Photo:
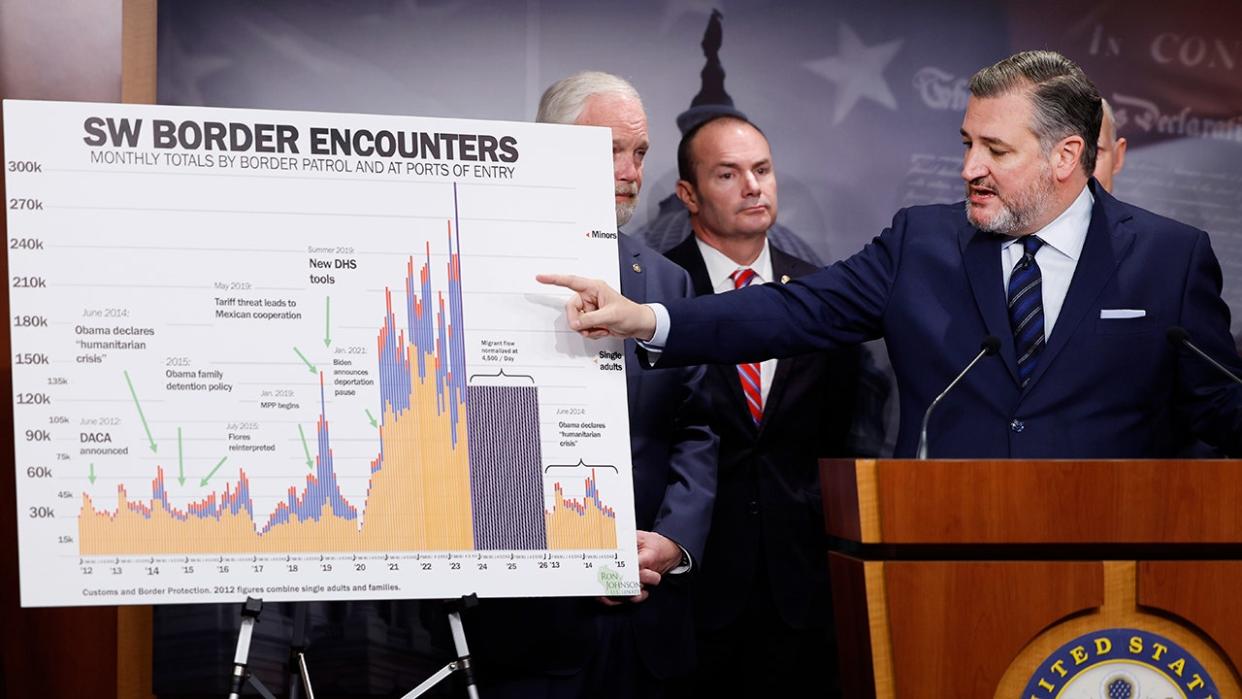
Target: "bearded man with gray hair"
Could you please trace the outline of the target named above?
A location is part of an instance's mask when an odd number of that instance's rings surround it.
[[[612,131],[617,228],[629,223],[637,207],[638,195],[642,184],[643,164],[648,149],[647,120],[640,96],[630,83],[615,75],[596,71],[586,71],[569,76],[549,87],[542,96],[536,118],[539,123],[572,124],[609,127]]]
[[[687,674],[694,666],[694,636],[687,585],[705,544],[715,495],[718,439],[709,428],[702,367],[641,371],[634,341],[625,341],[625,347],[639,575],[644,590],[632,598],[487,600],[477,610],[474,627],[468,626],[472,650],[478,661],[483,697],[660,697],[667,680]],[[619,229],[630,220],[637,205],[648,144],[646,116],[637,91],[624,79],[603,72],[577,73],[550,86],[541,99],[537,121],[605,127],[611,131],[621,292],[638,303],[669,301],[693,295],[687,272]]]

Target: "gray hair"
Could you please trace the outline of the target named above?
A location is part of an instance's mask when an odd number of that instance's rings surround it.
[[[582,71],[558,81],[549,87],[542,95],[536,117],[537,122],[545,123],[574,124],[583,110],[588,99],[597,94],[615,94],[632,99],[641,104],[641,100],[637,91],[627,80],[615,75],[598,71]]]
[[[1055,143],[1068,136],[1079,135],[1085,140],[1079,164],[1088,176],[1094,171],[1102,113],[1101,98],[1097,89],[1077,64],[1059,53],[1043,50],[1018,53],[977,72],[970,80],[970,93],[976,97],[995,97],[1019,91],[1029,91],[1034,109],[1032,129],[1046,153]]]
[[[1113,143],[1117,141],[1117,126],[1113,109],[1106,99],[1101,98],[1102,112],[1101,131],[1103,128],[1103,123],[1105,119],[1111,126],[1112,133],[1108,135]]]

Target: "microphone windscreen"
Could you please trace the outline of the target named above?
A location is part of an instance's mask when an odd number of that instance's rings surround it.
[[[986,355],[990,356],[996,354],[999,350],[1002,342],[995,336],[988,335],[982,340],[981,349]]]

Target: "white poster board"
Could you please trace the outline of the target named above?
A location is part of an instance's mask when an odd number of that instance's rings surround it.
[[[21,591],[24,606],[287,600],[632,594],[638,591],[625,381],[617,344],[586,343],[564,326],[561,291],[537,284],[537,271],[572,271],[618,283],[609,133],[604,129],[445,119],[132,105],[6,101],[4,111]]]

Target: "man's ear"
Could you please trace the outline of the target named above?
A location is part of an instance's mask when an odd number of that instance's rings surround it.
[[[1072,135],[1065,138],[1054,147],[1053,160],[1052,164],[1055,177],[1060,181],[1064,181],[1074,174],[1075,170],[1081,169],[1081,158],[1085,145],[1084,139],[1078,135]]]
[[[691,214],[694,215],[698,213],[699,207],[694,186],[689,182],[685,180],[678,180],[675,191],[676,194]]]
[[[1120,173],[1124,166],[1127,144],[1126,138],[1118,138],[1115,143],[1114,150],[1113,175],[1115,176]]]

